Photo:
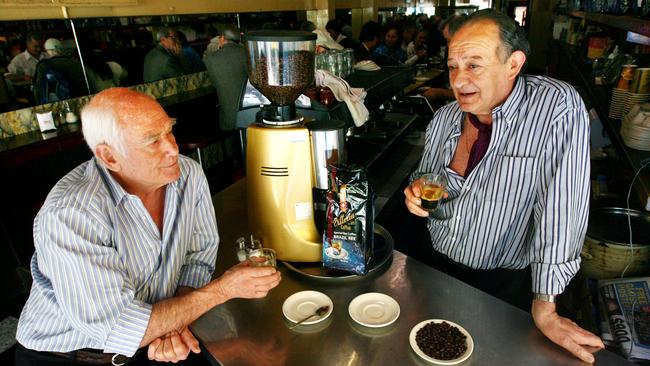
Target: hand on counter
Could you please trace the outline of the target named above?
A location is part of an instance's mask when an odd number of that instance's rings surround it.
[[[222,295],[224,299],[241,298],[261,298],[266,296],[269,291],[278,285],[281,279],[280,272],[272,267],[255,267],[251,266],[250,262],[246,261],[232,267],[215,281],[216,291]]]
[[[559,316],[556,311],[556,304],[549,302],[538,300],[534,300],[532,306],[532,314],[535,324],[541,332],[553,342],[564,348],[583,361],[589,363],[593,363],[595,359],[590,350],[598,350],[604,348],[604,345],[600,338],[592,333],[583,329],[570,319]]]
[[[190,351],[198,354],[201,352],[198,341],[191,332],[188,327],[184,327],[180,332],[174,331],[162,337],[156,339],[149,345],[147,354],[149,359],[161,362],[171,362],[175,363],[184,360],[188,357]]]

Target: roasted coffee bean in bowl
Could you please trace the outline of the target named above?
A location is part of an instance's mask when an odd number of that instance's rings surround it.
[[[421,322],[412,328],[409,338],[409,343],[416,354],[425,360],[435,364],[444,365],[454,365],[462,362],[471,356],[473,349],[473,340],[470,334],[463,328],[457,324],[446,320],[438,319],[429,319]]]

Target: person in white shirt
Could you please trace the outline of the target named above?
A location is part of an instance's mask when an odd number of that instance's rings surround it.
[[[13,58],[7,67],[7,72],[4,77],[12,81],[31,81],[34,75],[36,67],[39,61],[47,57],[45,53],[42,52],[42,36],[37,33],[31,33],[27,35],[26,44],[26,50]]]
[[[420,30],[417,34],[414,40],[408,45],[407,50],[407,59],[411,59],[413,56],[417,56],[419,61],[425,61],[428,54],[426,45],[426,41],[428,36],[427,30]]]

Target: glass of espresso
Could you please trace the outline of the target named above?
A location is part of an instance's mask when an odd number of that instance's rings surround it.
[[[430,212],[435,211],[439,206],[440,201],[444,196],[447,184],[445,176],[442,174],[437,174],[429,173],[421,176],[420,181],[421,196],[420,196],[422,208]]]

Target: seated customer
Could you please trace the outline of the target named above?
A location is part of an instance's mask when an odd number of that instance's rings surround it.
[[[236,115],[239,108],[240,96],[248,78],[246,59],[247,55],[246,51],[240,43],[240,35],[237,29],[227,27],[219,37],[220,46],[220,50],[216,52],[208,54],[204,61],[206,65],[210,79],[216,89],[219,101],[219,126],[222,131],[234,130],[236,127]]]
[[[210,309],[234,298],[262,298],[280,282],[280,272],[270,267],[252,267],[248,261],[235,266],[212,281],[219,241],[213,204],[206,178],[200,166],[191,159],[179,155],[170,119],[160,105],[149,96],[124,88],[111,88],[96,94],[82,111],[83,135],[94,156],[61,179],[51,191],[34,221],[34,242],[36,250],[31,265],[33,280],[32,289],[18,323],[16,365],[70,365],[123,364],[132,356],[175,362],[185,359],[191,352],[200,353],[199,346],[188,325]]]
[[[207,70],[201,58],[196,50],[191,46],[187,40],[187,38],[183,32],[177,31],[178,38],[181,45],[181,50],[183,57],[187,60],[188,64],[188,71],[191,73],[201,72]]]
[[[354,49],[355,62],[358,62],[366,60],[370,60],[377,61],[377,57],[373,58],[372,52],[380,44],[381,26],[377,22],[369,21],[362,26],[359,39],[359,44],[356,45]]]
[[[128,73],[119,63],[112,61],[104,61],[102,58],[103,54],[93,50],[90,44],[88,47],[91,51],[83,56],[85,65],[84,65],[92,95],[106,89],[113,87],[121,86],[128,75]]]
[[[378,46],[373,52],[373,57],[383,57],[385,60],[385,64],[400,64],[405,63],[409,65],[406,61],[406,53],[401,49],[400,45],[401,43],[399,35],[399,29],[395,26],[390,26],[386,31],[384,38],[384,43]],[[413,59],[417,62],[417,56]]]
[[[190,72],[190,67],[182,52],[182,46],[176,31],[171,28],[161,28],[156,33],[156,37],[158,41],[158,45],[148,52],[145,57],[143,69],[143,79],[145,83],[184,75]]]
[[[345,48],[355,48],[355,42],[349,37],[348,37],[342,33],[342,27],[341,23],[337,20],[333,19],[333,20],[328,21],[325,28],[332,38],[334,40],[338,43]]]
[[[427,61],[428,52],[426,43],[427,43],[428,32],[424,30],[420,30],[417,34],[414,40],[408,45],[407,50],[407,58],[410,59],[416,55],[417,59],[414,63],[423,62],[423,63]]]
[[[28,33],[26,41],[26,49],[12,58],[12,59],[7,67],[7,71],[4,75],[6,79],[14,82],[25,81],[31,81],[35,73],[36,67],[39,61],[44,59],[48,56],[42,51],[43,36],[38,33]]]
[[[40,104],[63,100],[75,97],[83,96],[89,93],[86,83],[81,63],[74,57],[67,55],[64,50],[60,41],[51,37],[46,41],[44,46],[49,58],[40,61],[36,68],[33,83],[33,89],[36,102]]]

